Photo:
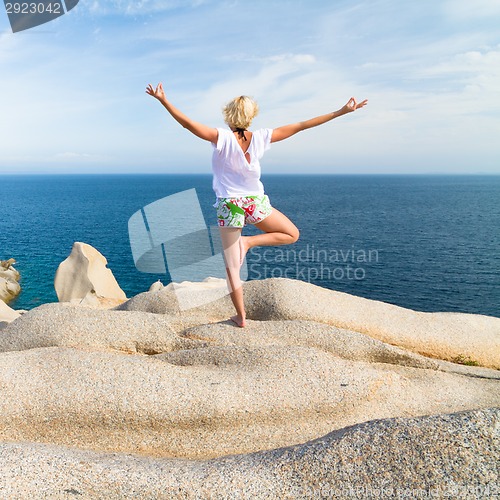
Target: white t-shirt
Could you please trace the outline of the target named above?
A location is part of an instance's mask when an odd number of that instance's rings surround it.
[[[261,174],[260,159],[271,146],[272,129],[260,129],[253,132],[248,149],[244,153],[232,131],[218,127],[218,137],[217,144],[213,144],[212,168],[213,172],[213,188],[217,197],[239,197],[251,195],[264,195],[264,187],[260,179]],[[250,164],[245,156],[247,153],[250,158]]]

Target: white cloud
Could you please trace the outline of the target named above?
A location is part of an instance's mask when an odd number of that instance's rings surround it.
[[[446,61],[416,72],[415,78],[428,79],[433,79],[437,82],[434,87],[441,87],[440,97],[447,102],[449,116],[454,115],[467,115],[471,113],[476,115],[482,112],[489,114],[493,112],[500,113],[500,46],[496,49],[483,51],[475,50],[455,55]]]
[[[487,72],[493,74],[500,74],[500,45],[496,49],[482,50],[472,50],[454,55],[450,60],[427,69],[421,73],[432,76],[437,75],[446,75],[460,73],[470,73]]]

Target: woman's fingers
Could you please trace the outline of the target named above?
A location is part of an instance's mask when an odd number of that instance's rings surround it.
[[[161,96],[164,92],[163,93],[163,88],[162,83],[159,83],[155,90],[151,84],[148,84],[148,85],[146,89],[146,93],[147,93],[152,96],[157,97]]]
[[[354,111],[356,108],[356,100],[352,97],[351,97],[345,106],[348,112]]]
[[[351,97],[346,106],[350,111],[354,111],[355,110],[363,107],[367,104],[368,100],[365,100],[359,103],[358,103],[354,97]]]

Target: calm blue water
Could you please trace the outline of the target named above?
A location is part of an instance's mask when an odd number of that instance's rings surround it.
[[[294,246],[263,248],[249,255],[250,280],[279,275],[305,280],[325,287],[422,311],[453,311],[477,313],[500,317],[500,176],[392,176],[387,175],[325,176],[283,176],[263,176],[263,182],[274,206],[289,216],[301,230],[301,239]],[[23,291],[12,307],[29,309],[46,302],[57,301],[52,284],[57,267],[69,254],[74,240],[91,244],[107,257],[109,266],[128,297],[144,291],[157,279],[168,282],[168,277],[141,273],[135,269],[128,237],[128,220],[132,214],[151,202],[182,190],[196,188],[207,223],[214,223],[213,200],[210,175],[53,175],[49,176],[4,176],[0,181],[0,190],[3,212],[0,224],[0,259],[15,258],[22,277]],[[246,234],[253,234],[256,228],[246,228]]]

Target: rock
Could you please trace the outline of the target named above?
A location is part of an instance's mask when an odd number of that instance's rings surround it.
[[[274,345],[253,346],[201,344],[191,341],[193,348],[178,349],[182,344],[170,336],[164,341],[169,351],[155,356],[135,355],[95,350],[87,344],[79,348],[50,347],[0,353],[0,380],[2,391],[0,402],[0,440],[43,442],[97,450],[199,459],[287,446],[319,437],[333,430],[374,419],[440,413],[496,406],[500,403],[500,379],[460,375],[434,370],[384,363],[347,360],[313,347]]]
[[[168,285],[174,292],[181,311],[189,310],[203,305],[212,304],[222,297],[227,299],[229,292],[225,279],[209,277],[200,282],[192,282],[186,281],[179,283],[171,283]]]
[[[93,247],[85,243],[75,242],[68,258],[59,265],[56,274],[54,284],[57,295],[60,302],[83,301],[89,304],[95,303],[94,299],[114,299],[121,302],[126,301],[126,296],[119,286],[110,269],[107,268],[107,259]],[[116,306],[115,302],[112,306]]]
[[[12,259],[0,261],[0,301],[8,303],[20,294],[21,288],[18,282],[20,278],[20,274],[13,266],[16,260]]]
[[[437,333],[446,333],[445,345],[452,350],[454,321],[448,323],[446,315],[424,315],[420,327],[415,312],[289,280],[271,280],[244,283],[249,316],[247,328],[239,329],[227,319],[233,312],[229,296],[187,310],[180,305],[178,290],[210,290],[212,284],[169,286],[139,295],[108,311],[66,303],[48,304],[29,311],[0,331],[0,490],[5,498],[190,498],[304,498],[349,496],[348,488],[358,488],[351,496],[369,499],[374,488],[393,488],[389,496],[402,497],[419,488],[466,498],[463,488],[496,488],[491,497],[498,493],[498,424],[500,400],[500,371],[489,368],[460,365],[419,354],[420,339],[410,343],[412,334],[438,342]],[[476,345],[495,335],[495,318],[461,316],[474,336],[482,326],[488,330]],[[457,340],[461,350],[465,338],[459,328]]]
[[[13,266],[16,262],[14,258],[7,259],[9,260],[0,261],[0,276],[8,278],[14,281],[18,281],[20,278],[20,274]]]
[[[101,350],[118,350],[130,353],[154,354],[180,349],[187,349],[206,345],[206,343],[186,338],[176,333],[172,327],[180,328],[170,318],[149,313],[101,310],[93,310],[63,303],[42,305],[28,312],[4,329],[0,337],[0,352],[13,351],[21,351],[34,348],[54,346]]]
[[[216,309],[220,299],[221,300],[225,310],[230,311],[231,303],[229,298],[226,280],[217,278],[208,277],[201,282],[192,282],[186,281],[179,283],[171,283],[164,287],[160,287],[153,284],[150,291],[138,295],[115,308],[121,310],[141,310],[147,312],[154,312],[158,314],[179,314],[196,308],[200,306],[209,306],[206,310],[210,317],[221,317],[220,313],[218,314]]]
[[[500,371],[480,367],[466,366],[426,357],[405,349],[382,342],[367,335],[316,322],[302,320],[260,321],[248,320],[244,336],[229,322],[225,324],[203,324],[185,329],[182,335],[189,339],[202,339],[212,345],[226,345],[259,346],[272,345],[295,346],[307,346],[316,348],[348,360],[363,361],[375,363],[384,363],[436,370],[500,379]]]
[[[11,302],[14,298],[18,296],[21,290],[19,283],[11,280],[0,277],[0,299],[6,303]]]
[[[80,498],[117,500],[127,498],[150,499],[154,498],[187,499],[213,498],[228,499],[236,498],[262,500],[282,498],[463,498],[477,499],[497,498],[499,493],[498,470],[500,409],[493,408],[440,415],[377,420],[348,427],[303,444],[249,454],[195,461],[146,457],[117,453],[110,454],[37,443],[0,443],[0,489],[5,498]]]
[[[14,310],[7,305],[0,299],[0,329],[4,329],[8,324],[21,316],[20,313]],[[1,341],[2,336],[0,340]],[[3,331],[2,334],[3,336]]]
[[[172,287],[167,286],[157,290],[145,292],[138,294],[119,305],[115,307],[115,310],[130,311],[139,311],[159,314],[180,315],[180,309],[176,295]]]
[[[162,284],[160,280],[158,280],[150,286],[149,291],[151,292],[155,292],[160,290],[165,287],[164,286],[163,283]]]
[[[125,301],[122,299],[101,297],[96,294],[94,290],[90,290],[83,299],[75,298],[71,299],[68,303],[72,305],[94,309],[112,309],[122,304]]]
[[[485,367],[500,369],[500,318],[464,313],[428,313],[415,311],[379,301],[367,299],[327,289],[301,281],[282,278],[272,278],[244,283],[245,301],[248,317],[257,320],[293,320],[298,319],[315,321],[362,333],[389,344],[398,346],[428,357],[450,361],[459,360],[469,360]],[[225,296],[214,303],[210,303],[193,310],[192,314],[211,312],[211,318],[220,320],[230,317],[234,312],[229,297]],[[140,303],[131,304],[126,308],[133,309],[144,306],[151,298],[143,297]]]
[[[476,314],[454,313],[428,313],[416,311],[381,302],[326,289],[307,283],[295,280],[277,278],[260,281],[253,281],[245,284],[245,291],[248,297],[248,313],[250,317],[264,320],[277,319],[309,319],[360,332],[390,344],[399,346],[423,355],[450,361],[460,356],[471,359],[483,366],[500,369],[500,319]]]

